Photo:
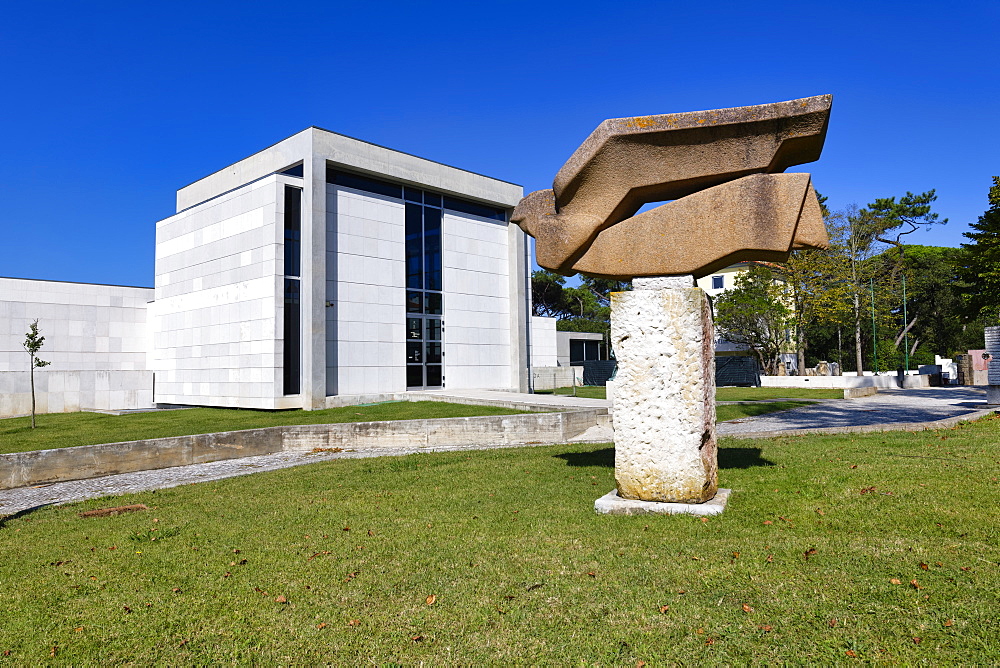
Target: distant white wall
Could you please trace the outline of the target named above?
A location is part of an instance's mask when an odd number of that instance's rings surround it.
[[[38,357],[52,364],[35,370],[37,412],[74,412],[83,408],[126,408],[149,407],[152,402],[153,374],[146,371],[147,351],[146,323],[148,302],[153,298],[153,290],[148,288],[5,278],[0,278],[0,417],[30,413],[29,357],[22,345],[31,322],[38,318],[40,333],[46,338]]]
[[[282,397],[283,228],[284,184],[303,187],[302,179],[272,175],[162,220],[156,225],[155,302],[151,305],[150,320],[154,346],[150,366],[156,373],[156,402],[258,408],[285,408],[299,406],[299,397]]]
[[[334,306],[326,308],[327,376],[327,396],[406,391],[405,347],[405,233],[404,205],[400,200],[327,184],[327,298]]]
[[[890,389],[899,387],[896,375],[865,376],[844,375],[840,376],[761,376],[761,387],[838,389],[845,388],[874,387]],[[904,377],[904,388],[913,388],[930,387],[928,375],[910,375]]]
[[[142,370],[146,368],[147,339],[145,329],[147,304],[153,297],[153,290],[147,288],[5,278],[0,278],[0,371],[19,371],[28,369],[28,356],[22,346],[30,323],[38,318],[39,330],[46,339],[40,357],[52,363],[50,370]]]
[[[531,316],[531,335],[530,339],[531,349],[531,359],[532,367],[554,367],[558,365],[556,324],[559,319],[552,317]]]
[[[36,413],[50,413],[73,412],[90,409],[111,410],[146,408],[153,406],[153,373],[148,371],[98,371],[94,370],[52,371],[47,367],[35,371],[35,387]],[[28,371],[0,371],[0,418],[31,414],[30,376]]]
[[[443,255],[445,386],[452,389],[475,388],[512,389],[510,299],[507,223],[446,210],[442,221]]]

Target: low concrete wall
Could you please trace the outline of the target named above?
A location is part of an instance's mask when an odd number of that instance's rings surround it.
[[[583,367],[561,366],[556,366],[552,367],[531,367],[533,382],[532,386],[534,390],[548,390],[565,387],[571,387],[575,381],[577,385],[581,385]],[[579,374],[576,372],[579,368]]]
[[[462,445],[519,445],[565,443],[595,425],[607,424],[608,417],[606,409],[587,409],[558,413],[542,413],[513,415],[277,427],[76,447],[0,455],[0,490],[33,485],[268,454],[286,451],[308,451],[318,448],[384,448],[390,453],[395,447],[428,448]]]
[[[114,370],[110,371],[76,370],[67,371],[38,369],[35,373],[36,412],[40,414],[49,413],[74,412],[87,409],[110,410],[144,408],[153,407],[153,373],[149,371],[132,371]],[[28,371],[0,371],[0,418],[31,414],[30,376]]]
[[[898,388],[897,375],[880,376],[761,376],[761,387],[794,388],[810,388],[835,389],[869,387],[888,389]],[[904,388],[910,389],[930,387],[930,377],[926,375],[909,375],[904,377]]]
[[[859,398],[876,395],[879,389],[871,385],[870,387],[849,387],[844,389],[844,399],[850,399]]]

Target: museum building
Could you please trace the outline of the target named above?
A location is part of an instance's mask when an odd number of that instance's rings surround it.
[[[309,128],[178,190],[176,214],[156,223],[154,286],[148,305],[149,289],[1,278],[0,314],[13,315],[0,344],[5,375],[26,369],[16,353],[28,322],[38,316],[55,370],[94,365],[86,341],[63,355],[63,334],[107,331],[86,322],[100,311],[126,301],[144,314],[129,315],[129,362],[124,368],[149,374],[130,377],[124,391],[142,390],[128,399],[121,395],[110,403],[148,403],[145,382],[153,403],[274,409],[334,407],[346,395],[371,395],[437,388],[483,388],[527,391],[529,383],[531,322],[529,246],[521,229],[507,221],[522,194],[522,187],[314,127]],[[115,370],[115,343],[100,343],[102,368]],[[94,293],[96,311],[73,309],[76,292]],[[44,316],[35,314],[38,302],[47,302]],[[134,349],[144,339],[145,351]]]

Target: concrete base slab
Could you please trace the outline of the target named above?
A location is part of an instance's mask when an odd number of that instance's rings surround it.
[[[624,499],[618,496],[617,488],[595,501],[595,511],[599,514],[632,515],[655,514],[689,514],[703,516],[722,514],[732,490],[720,488],[715,496],[710,500],[700,504],[654,502]]]

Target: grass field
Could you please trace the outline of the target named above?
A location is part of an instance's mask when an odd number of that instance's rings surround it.
[[[0,454],[134,440],[288,425],[314,424],[516,414],[525,412],[490,406],[478,406],[438,402],[390,402],[376,405],[347,407],[315,411],[266,411],[202,408],[175,411],[129,414],[117,416],[92,413],[68,413],[37,416],[37,429],[30,429],[30,418],[12,418],[0,420]],[[782,402],[748,406],[718,406],[716,419],[723,421],[808,405],[808,402]]]
[[[0,419],[0,454],[84,445],[278,426],[392,420],[520,414],[525,412],[490,406],[478,406],[441,402],[425,401],[421,402],[394,402],[311,411],[265,411],[238,409],[198,408],[174,411],[126,414],[118,416],[93,413],[71,413],[40,415],[36,419],[37,429],[30,429],[30,417]]]
[[[716,396],[717,401],[756,401],[774,399],[830,399],[843,398],[843,390],[800,388],[752,388],[725,387],[717,389]],[[606,399],[606,388],[601,386],[585,386],[576,388],[577,397]],[[571,395],[573,390],[570,386],[553,390],[538,391],[539,394]]]
[[[43,509],[0,522],[0,579],[5,609],[0,621],[0,663],[24,664],[403,664],[704,665],[761,663],[996,664],[1000,661],[1000,534],[994,517],[1000,500],[997,449],[1000,421],[994,418],[939,431],[720,442],[720,484],[735,490],[725,514],[705,520],[687,516],[596,516],[592,502],[614,486],[611,446],[560,446],[336,461],[202,484]],[[148,511],[105,518],[80,518],[82,510],[144,502]]]

